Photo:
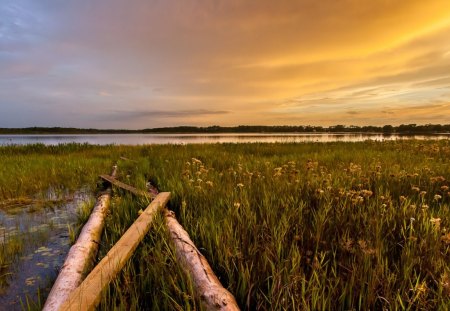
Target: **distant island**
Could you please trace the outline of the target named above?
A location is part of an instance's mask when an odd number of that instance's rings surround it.
[[[242,125],[233,127],[213,126],[204,127],[186,126],[167,127],[142,129],[138,130],[116,129],[96,129],[90,128],[86,129],[80,128],[52,127],[3,128],[0,128],[0,134],[141,134],[177,134],[186,133],[199,134],[204,133],[208,134],[221,133],[371,133],[394,134],[427,134],[450,133],[450,124],[443,125],[439,124],[428,124],[424,125],[410,124],[403,124],[398,126],[387,125],[383,126],[352,126],[338,125],[326,127],[318,126],[256,126]]]

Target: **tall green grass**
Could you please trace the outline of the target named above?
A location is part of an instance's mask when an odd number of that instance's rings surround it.
[[[413,141],[388,142],[277,144],[234,144],[116,147],[73,146],[75,151],[48,150],[43,147],[31,157],[52,157],[51,152],[75,162],[80,154],[95,155],[87,174],[75,181],[73,185],[110,170],[111,161],[120,154],[136,161],[119,161],[119,179],[141,189],[150,181],[162,191],[172,191],[172,197],[169,205],[198,247],[206,257],[224,285],[233,293],[242,309],[281,310],[315,310],[376,309],[443,310],[450,304],[450,260],[449,211],[450,145],[448,141]],[[163,221],[160,215],[145,239],[120,276],[104,294],[100,309],[150,309],[155,310],[178,309],[200,309],[199,303],[194,297],[191,282],[176,263]],[[100,257],[114,244],[147,204],[116,189],[111,212],[105,230]],[[63,182],[59,176],[54,181]],[[24,158],[30,152],[23,151]]]

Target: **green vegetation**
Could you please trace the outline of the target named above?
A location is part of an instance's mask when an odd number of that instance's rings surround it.
[[[195,133],[199,134],[204,133],[214,134],[215,133],[309,133],[313,132],[322,133],[373,133],[396,134],[425,134],[450,133],[450,124],[443,125],[439,124],[427,124],[423,125],[411,124],[404,124],[397,126],[388,125],[382,126],[352,126],[338,125],[327,127],[306,125],[292,126],[252,126],[242,125],[233,127],[213,126],[204,127],[184,126],[157,128],[151,128],[135,130],[119,129],[93,129],[50,127],[11,128],[0,128],[0,134],[129,134],[144,133],[149,134],[153,133],[174,134]]]
[[[450,184],[450,141],[412,141],[388,142],[281,144],[235,144],[116,147],[110,146],[69,145],[53,147],[33,146],[0,148],[0,183],[2,200],[45,193],[48,188],[75,188],[87,185],[93,186],[98,174],[109,172],[112,164],[122,155],[135,161],[119,161],[119,179],[141,189],[150,181],[162,191],[172,191],[170,206],[223,283],[235,296],[242,309],[293,310],[310,310],[375,309],[444,310],[450,303]],[[189,280],[183,273],[174,258],[172,246],[168,241],[163,219],[160,215],[145,239],[119,277],[104,294],[100,309],[200,310]],[[116,242],[148,202],[115,189],[111,213],[106,223],[100,258]]]

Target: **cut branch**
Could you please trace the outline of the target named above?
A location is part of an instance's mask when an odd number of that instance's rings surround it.
[[[188,234],[182,227],[175,218],[174,213],[170,211],[166,211],[166,223],[172,240],[175,246],[176,257],[184,271],[189,274],[194,284],[195,291],[204,307],[208,310],[240,310],[234,297],[229,291],[224,288],[212,270],[205,257],[199,251],[191,240]]]
[[[149,198],[153,198],[156,196],[151,193],[141,190],[135,188],[116,179],[112,176],[108,175],[100,175],[101,178],[107,181],[120,188],[128,191],[138,196],[144,196]]]

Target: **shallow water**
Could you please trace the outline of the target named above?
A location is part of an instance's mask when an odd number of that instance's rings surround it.
[[[299,142],[334,142],[338,141],[353,142],[369,140],[379,141],[405,139],[450,139],[450,134],[428,135],[394,135],[372,134],[344,133],[266,133],[246,133],[244,134],[235,133],[231,134],[109,134],[75,135],[0,135],[0,145],[23,145],[37,143],[42,143],[46,145],[55,145],[65,143],[86,143],[102,145],[112,144],[123,145],[166,144],[212,143],[229,143],[280,142],[284,143]]]
[[[70,247],[68,226],[76,222],[77,217],[76,212],[77,207],[80,203],[89,199],[91,195],[85,190],[80,190],[73,195],[70,200],[51,207],[41,207],[36,209],[31,205],[16,208],[12,211],[0,211],[0,244],[14,238],[24,239],[24,249],[21,253],[19,258],[12,263],[3,273],[7,275],[7,285],[0,289],[0,308],[11,310],[22,310],[22,303],[25,307],[27,299],[36,303],[38,299],[38,289],[41,296],[46,295],[51,288],[51,284],[64,261]]]

